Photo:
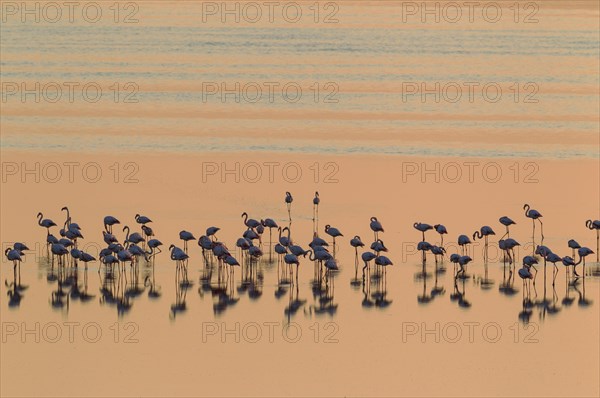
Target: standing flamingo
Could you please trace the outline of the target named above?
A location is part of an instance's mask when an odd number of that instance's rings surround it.
[[[423,223],[417,222],[413,224],[413,227],[419,231],[422,232],[422,241],[425,241],[425,232],[434,228],[431,225]]]
[[[392,261],[387,257],[385,256],[377,256],[375,259],[375,264],[381,267],[383,267],[383,280],[384,282],[386,278],[386,274],[387,266],[393,265]]]
[[[335,256],[336,241],[335,240],[336,237],[343,236],[343,235],[337,228],[331,227],[329,224],[325,226],[325,232],[329,235],[333,237],[333,250]]]
[[[506,227],[506,231],[504,235],[500,238],[503,239],[505,236],[510,237],[509,228],[510,225],[516,224],[513,220],[506,216],[503,216],[499,218],[499,222],[505,226]]]
[[[179,234],[180,239],[184,241],[184,251],[187,255],[188,247],[188,241],[196,239],[191,232],[185,230],[181,230]]]
[[[538,260],[533,256],[525,256],[523,259],[523,265],[525,265],[529,267],[534,269],[536,272],[533,279],[533,283],[535,286],[535,279],[538,271],[534,264],[538,264]]]
[[[574,239],[570,239],[568,242],[568,247],[572,249],[572,258],[575,258],[577,249],[581,248],[580,244],[576,241]]]
[[[565,267],[565,268],[567,279],[568,282],[568,276],[569,266],[575,266],[575,262],[574,259],[568,256],[564,256],[566,257],[563,257],[562,262]]]
[[[471,257],[465,255],[458,257],[458,264],[460,268],[456,275],[456,279],[458,276],[460,273],[462,278],[466,278],[466,269],[464,268],[468,263],[472,261]]]
[[[542,214],[537,211],[538,210],[531,209],[529,205],[527,204],[526,204],[522,207],[525,211],[525,216],[532,219],[533,231],[533,246],[535,249],[535,221],[538,220],[540,224],[541,232],[541,238],[542,244],[544,239],[543,230],[543,224],[540,218],[542,218]]]
[[[293,201],[293,198],[290,192],[286,192],[285,201],[287,208],[289,220],[290,225],[292,221],[291,216],[291,205]]]
[[[272,219],[270,218],[266,218],[263,220],[261,220],[262,225],[267,228],[269,228],[270,241],[269,239],[270,245],[268,246],[271,246],[272,242],[272,229],[274,228],[278,228],[278,226],[276,222]]]
[[[420,241],[417,246],[417,250],[421,251],[422,253],[422,262],[424,266],[426,262],[426,251],[430,251],[432,247],[433,246],[429,243],[425,241]]]
[[[465,246],[469,244],[471,244],[471,242],[468,236],[464,235],[459,235],[458,239],[457,241],[459,246],[461,246],[461,252],[464,257],[465,254]]]
[[[212,239],[217,240],[216,235],[216,234],[220,229],[219,227],[211,226],[206,229],[206,233],[205,237],[211,238]]]
[[[356,235],[350,241],[351,246],[355,248],[355,279],[357,276],[357,272],[359,260],[358,257],[358,248],[360,247],[364,247],[364,243],[361,240],[360,236]]]
[[[248,214],[245,212],[243,212],[241,216],[243,219],[244,217],[244,225],[248,228],[255,228],[259,226],[260,224],[260,222],[254,219],[250,219],[248,218]]]
[[[600,220],[587,220],[585,225],[588,229],[592,230],[596,230],[597,252],[596,250],[597,257],[596,262],[600,262],[600,257],[599,259],[600,253]]]
[[[21,252],[18,250],[8,247],[5,251],[5,256],[6,256],[8,260],[13,262],[13,267],[16,271],[17,266],[18,264],[19,266],[22,260],[21,256]]]
[[[552,285],[554,286],[555,284],[555,280],[559,270],[557,266],[556,267],[556,262],[562,261],[562,257],[561,257],[554,253],[550,252],[545,258],[546,261],[550,262],[554,265],[553,274],[553,281]]]
[[[487,262],[488,260],[488,236],[491,235],[495,235],[495,233],[490,226],[482,226],[479,231],[475,231],[473,234],[473,238],[474,240],[483,238],[485,239],[484,248],[484,261]]]
[[[370,227],[371,229],[374,233],[374,240],[377,241],[378,239],[378,233],[380,232],[384,232],[384,230],[381,223],[380,223],[376,217],[371,217],[370,222]]]
[[[292,265],[296,265],[297,269],[296,274],[296,280],[298,280],[298,275],[299,261],[296,255],[289,253],[284,255],[284,261],[287,266],[288,264],[288,268],[290,276],[293,274]],[[292,278],[290,278],[290,281],[292,281]]]
[[[448,233],[446,228],[444,225],[440,224],[437,224],[433,226],[436,231],[440,236],[441,240],[440,247],[443,247],[443,235]]]
[[[112,226],[116,224],[120,224],[120,221],[116,218],[112,216],[108,215],[109,216],[105,216],[103,222],[105,229],[106,232],[111,233],[112,233]]]
[[[582,247],[578,249],[579,261],[573,265],[573,272],[576,276],[580,276],[576,271],[576,266],[583,262],[583,275],[585,278],[585,258],[589,255],[594,253],[592,250],[586,247]]]
[[[38,221],[38,225],[39,225],[47,229],[47,235],[50,235],[49,229],[53,226],[54,226],[58,225],[56,224],[50,219],[43,219],[43,215],[40,211],[37,215]]]
[[[504,259],[504,263],[506,259],[507,255],[509,259],[509,265],[512,264],[516,264],[515,258],[516,258],[514,251],[515,246],[520,246],[520,245],[517,241],[511,238],[506,238],[508,239],[500,239],[498,243],[500,249],[504,251],[505,254]],[[512,257],[511,255],[512,252]]]
[[[280,226],[278,229],[279,233],[279,242],[282,246],[286,247],[289,246],[290,242],[290,230],[288,227],[284,227],[283,230]],[[282,237],[282,232],[287,230],[288,232],[287,237],[283,236]]]
[[[318,209],[320,202],[319,192],[317,190],[313,199],[313,230],[316,231],[318,230]]]
[[[365,280],[365,270],[367,270],[367,276],[369,276],[370,275],[369,264],[372,260],[379,256],[369,251],[362,253],[361,257],[364,263],[364,267],[362,268],[363,278],[363,284]]]
[[[438,264],[438,256],[441,256],[443,262],[443,257],[445,253],[446,252],[444,248],[440,246],[433,245],[430,249],[431,253],[434,255],[435,263]]]
[[[525,291],[527,291],[527,294],[529,298],[530,292],[530,285],[529,281],[534,278],[533,277],[533,276],[530,269],[531,266],[527,265],[528,264],[523,264],[523,268],[519,269],[518,273],[520,277],[523,281],[523,301],[525,301]],[[526,283],[527,280],[527,285]]]

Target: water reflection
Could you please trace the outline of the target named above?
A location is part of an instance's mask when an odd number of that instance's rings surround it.
[[[13,281],[9,283],[8,280],[5,280],[5,285],[8,289],[7,296],[9,297],[8,304],[9,308],[16,308],[20,306],[23,296],[22,292],[28,288],[28,286],[21,284],[21,276],[20,263],[13,265]]]

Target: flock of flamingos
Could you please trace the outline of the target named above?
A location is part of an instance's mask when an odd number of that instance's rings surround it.
[[[332,246],[318,234],[318,222],[319,192],[315,193],[313,201],[313,237],[306,250],[291,237],[292,216],[291,212],[293,196],[287,191],[284,199],[288,214],[288,226],[280,227],[272,217],[259,220],[251,218],[245,212],[241,215],[245,229],[242,235],[236,242],[242,264],[254,265],[263,255],[263,234],[269,229],[269,254],[276,252],[278,271],[288,276],[287,283],[297,286],[301,259],[307,257],[315,264],[315,275],[328,281],[330,274],[338,270],[336,255],[338,240],[345,235],[337,228],[326,225],[323,232],[332,239]],[[156,238],[153,229],[148,225],[153,222],[148,216],[136,214],[135,219],[141,230],[133,233],[127,225],[121,229],[125,234],[121,241],[113,232],[113,228],[121,222],[113,216],[104,217],[103,239],[107,246],[99,252],[100,269],[104,266],[107,271],[114,272],[115,267],[121,272],[125,272],[127,266],[136,267],[142,258],[153,265],[156,257],[161,251],[162,242]],[[573,251],[571,256],[560,256],[544,245],[542,214],[525,203],[523,208],[526,217],[532,221],[534,243],[537,223],[539,226],[542,244],[535,246],[531,254],[524,256],[518,274],[523,281],[523,292],[529,292],[531,281],[535,282],[538,262],[553,263],[553,284],[559,271],[557,263],[563,263],[567,277],[580,278],[577,267],[581,263],[584,271],[580,276],[585,277],[585,258],[594,253],[590,248],[581,246],[574,240],[569,240],[566,245]],[[94,256],[78,248],[78,242],[83,238],[82,229],[77,223],[73,222],[68,207],[62,207],[67,216],[57,237],[51,230],[58,225],[52,220],[44,217],[40,211],[37,216],[39,226],[46,229],[47,253],[52,256],[52,265],[77,267],[79,262],[86,264],[97,260]],[[348,241],[355,251],[355,283],[365,285],[374,276],[385,281],[387,267],[394,264],[385,254],[388,250],[379,235],[384,232],[383,224],[375,217],[370,218],[370,228],[373,233],[373,241],[367,249],[360,236],[356,235]],[[219,277],[228,280],[240,263],[227,246],[217,238],[220,227],[211,226],[197,240],[205,260],[215,261]],[[442,224],[431,225],[417,222],[413,226],[422,236],[417,248],[422,254],[422,261],[425,266],[428,251],[433,255],[436,263],[443,261],[447,254],[444,245],[444,237],[448,232]],[[170,259],[175,262],[177,272],[187,284],[187,267],[189,256],[188,243],[197,239],[192,232],[183,230],[178,234],[183,246],[169,245]],[[505,232],[498,241],[498,247],[504,252],[504,264],[508,263],[512,273],[516,267],[515,247],[521,245],[510,236],[510,226],[517,223],[505,215],[498,220],[505,227]],[[472,260],[467,251],[472,239],[466,235],[459,235],[457,241],[461,252],[449,254],[449,260],[454,266],[454,278],[466,278],[466,267]],[[6,259],[13,262],[15,277],[23,257],[29,249],[24,243],[17,242],[5,250]],[[490,226],[483,226],[470,237],[484,240],[484,262],[488,259],[488,238],[496,234]],[[596,259],[597,263],[600,241],[600,220],[586,220],[585,225],[588,229],[596,231]],[[427,231],[435,231],[440,237],[440,245],[429,244],[426,240]],[[278,232],[276,245],[272,246],[272,229]],[[357,278],[360,265],[362,265],[362,280]]]

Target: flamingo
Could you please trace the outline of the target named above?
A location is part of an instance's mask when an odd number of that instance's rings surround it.
[[[245,211],[244,213],[242,213],[241,217],[244,218],[244,225],[248,228],[255,228],[259,226],[260,224],[260,222],[254,219],[250,219],[249,220],[248,215]]]
[[[118,258],[115,256],[111,254],[101,257],[101,261],[108,267],[110,265],[111,267],[111,269],[114,264],[118,264],[119,262]],[[100,274],[100,267],[98,271]]]
[[[125,269],[125,263],[128,262],[132,265],[134,261],[134,257],[132,253],[125,247],[120,247],[118,252],[117,253],[117,258],[122,266],[123,270]]]
[[[149,259],[147,255],[147,254],[142,248],[135,244],[131,244],[127,249],[132,255],[133,257],[133,263],[139,264],[139,257],[143,256],[148,263]]]
[[[269,234],[270,238],[269,242],[271,247],[272,241],[272,229],[275,228],[279,228],[277,224],[273,219],[269,218],[265,218],[265,219],[261,221],[262,225],[266,228],[269,228]]]
[[[538,271],[534,264],[538,264],[538,260],[533,256],[525,256],[523,259],[523,265],[525,265],[530,268],[533,268],[536,272],[533,279],[534,280],[533,283],[535,286],[535,279]]]
[[[357,275],[357,273],[359,260],[358,257],[358,248],[360,247],[364,247],[364,243],[361,240],[360,236],[356,235],[350,241],[351,246],[355,248],[355,279]]]
[[[252,257],[250,258],[259,259],[263,254],[263,253],[261,249],[257,246],[255,246],[251,244],[251,245],[248,249],[248,254]]]
[[[280,226],[278,229],[279,233],[279,243],[283,246],[287,247],[290,243],[290,230],[288,227],[284,227],[283,230]],[[287,237],[283,236],[282,237],[282,232],[287,230],[288,232]]]
[[[355,252],[357,253],[358,246],[359,247],[364,247],[364,243],[361,240],[360,236],[356,235],[350,241],[351,246],[355,248]]]
[[[135,221],[139,224],[146,224],[151,222],[153,221],[149,218],[145,216],[138,214],[136,214],[134,218],[135,218]]]
[[[584,278],[585,276],[585,257],[586,257],[591,254],[595,253],[590,249],[586,247],[582,247],[578,249],[579,261],[573,265],[573,272],[576,276],[580,276],[576,271],[576,266],[583,262]]]
[[[491,235],[495,235],[495,233],[490,226],[482,226],[479,231],[475,231],[473,234],[473,238],[474,240],[483,238],[485,239],[484,248],[484,261],[488,262],[488,236]]]
[[[533,231],[533,240],[535,243],[535,220],[538,220],[540,224],[541,232],[541,237],[542,243],[544,239],[543,230],[543,224],[541,220],[542,214],[537,211],[538,210],[531,209],[529,205],[527,204],[526,204],[522,207],[525,211],[525,216],[532,219]]]
[[[298,275],[299,261],[296,255],[289,253],[284,255],[284,261],[287,266],[288,265],[290,275],[291,273],[292,275],[292,270],[291,266],[295,264],[297,268],[296,276],[296,280],[298,280]]]
[[[252,242],[249,240],[243,237],[241,238],[239,238],[236,242],[236,246],[240,248],[242,252],[242,262],[243,260],[243,252],[247,250],[252,246]]]
[[[154,236],[154,232],[153,232],[152,228],[146,225],[142,225],[142,229],[143,233],[146,238],[146,239],[150,238]]]
[[[422,261],[424,265],[426,261],[426,251],[427,251],[431,250],[432,246],[431,244],[425,241],[420,241],[417,246],[417,250],[421,251],[422,253]]]
[[[62,244],[60,243],[56,243],[51,245],[51,251],[53,255],[54,260],[54,256],[58,256],[59,265],[64,264],[63,257],[65,255],[69,253],[68,249]]]
[[[105,229],[106,232],[111,233],[112,233],[112,226],[116,224],[120,224],[120,221],[116,218],[112,216],[108,215],[109,216],[105,216],[103,222]]]
[[[30,250],[27,246],[26,244],[19,242],[15,242],[13,246],[14,249],[20,252],[21,255],[25,255],[22,252]]]
[[[371,244],[370,249],[374,251],[378,256],[380,252],[388,252],[388,250],[383,241],[384,240],[379,239]]]
[[[336,237],[343,236],[343,235],[337,228],[331,227],[329,224],[325,226],[325,232],[329,235],[333,237],[333,241],[334,253],[335,253],[336,242],[335,239]]]
[[[325,261],[326,275],[326,279],[328,282],[329,278],[329,274],[333,271],[338,271],[339,269],[339,267],[337,262],[334,258],[330,258]]]
[[[69,225],[71,220],[70,213],[70,212],[67,206],[63,206],[65,207],[61,208],[61,211],[65,211],[67,213],[65,222],[65,226],[67,226]]]
[[[17,267],[18,264],[20,267],[20,264],[22,260],[21,256],[21,252],[18,250],[8,247],[5,251],[5,255],[8,260],[13,262],[13,267],[15,271]]]
[[[517,241],[511,238],[506,238],[508,239],[500,239],[498,243],[501,250],[503,250],[508,257],[509,259],[509,266],[511,263],[512,265],[515,258],[514,248],[521,245],[517,242]],[[511,257],[511,253],[512,251],[512,255]]]
[[[555,284],[555,280],[558,273],[558,267],[556,266],[556,262],[562,261],[562,257],[561,257],[554,253],[550,252],[546,257],[545,260],[549,262],[553,263],[554,267],[553,272],[553,287]]]
[[[239,267],[240,265],[239,263],[233,256],[229,255],[225,255],[223,259],[223,262],[230,267],[228,268],[230,269],[232,274],[234,273],[234,267],[237,266]]]
[[[297,256],[305,255],[308,252],[301,247],[301,246],[291,244],[288,246],[288,250],[293,254]]]
[[[499,218],[499,222],[505,226],[506,228],[506,232],[502,237],[503,240],[504,236],[510,237],[509,230],[509,226],[515,224],[516,224],[513,220],[506,216],[503,216]]]
[[[287,254],[287,248],[279,243],[277,243],[274,248],[274,250],[278,255],[278,261],[282,261],[281,260],[282,255]]]
[[[565,267],[565,269],[567,277],[568,279],[568,274],[569,266],[575,266],[575,262],[573,258],[568,256],[564,256],[566,257],[563,257],[562,262]]]
[[[82,251],[76,248],[72,248],[70,252],[71,256],[72,257],[74,266],[77,267],[77,260],[80,259],[80,258]]]
[[[220,229],[219,227],[211,226],[206,229],[206,234],[205,236],[209,238],[211,237],[215,237],[213,238],[216,239],[216,234]]]
[[[380,232],[384,232],[384,230],[381,223],[380,223],[376,217],[371,217],[370,220],[370,227],[371,229],[374,233],[374,240],[376,241],[378,238],[378,233]]]
[[[153,258],[158,254],[162,252],[160,248],[163,244],[160,240],[156,239],[151,239],[147,242],[149,249],[150,247],[150,252],[146,253],[149,254],[151,258]]]
[[[438,256],[442,256],[442,261],[443,259],[443,257],[446,252],[444,248],[440,246],[433,245],[430,249],[431,253],[434,255],[435,262],[437,265],[438,261]]]
[[[204,256],[206,250],[212,250],[215,242],[210,238],[206,235],[202,235],[198,240],[198,244],[202,249],[203,254]]]
[[[580,245],[577,241],[573,240],[575,239],[570,239],[568,242],[568,247],[572,249],[572,258],[575,258],[576,252],[574,251],[582,247]]]
[[[464,257],[465,254],[465,246],[469,244],[471,244],[471,242],[468,236],[464,235],[460,235],[457,241],[459,246],[461,246],[461,252]]]
[[[47,229],[47,235],[50,235],[49,229],[53,226],[57,226],[56,225],[51,219],[43,219],[43,215],[40,211],[37,215],[38,221],[38,225],[39,225]]]
[[[251,241],[258,239],[259,239],[259,235],[252,229],[248,229],[243,233],[243,237]]]
[[[520,277],[523,281],[523,293],[524,297],[526,289],[528,293],[528,297],[530,294],[530,287],[529,280],[533,279],[533,276],[530,269],[531,266],[527,265],[528,264],[523,264],[523,268],[519,269],[518,273]],[[525,296],[524,298],[523,296],[523,301],[525,301]],[[526,279],[527,281],[527,286],[526,283]]]
[[[312,249],[313,248],[316,246],[322,246],[326,247],[330,245],[323,239],[318,236],[317,232],[314,232],[313,235],[313,239],[309,245]]]
[[[441,241],[440,246],[443,247],[443,235],[446,234],[447,234],[447,230],[445,226],[441,224],[436,224],[435,223],[434,228],[439,235],[440,235]]]
[[[456,276],[456,265],[457,265],[460,258],[460,255],[455,253],[450,255],[450,263],[451,261],[454,265],[454,272]]]
[[[369,263],[378,256],[375,254],[369,251],[362,253],[361,258],[364,263],[364,267],[362,268],[363,278],[363,284],[365,280],[365,268],[367,271],[367,275],[370,275],[369,268]]]
[[[96,261],[96,258],[91,255],[88,253],[82,251],[79,258],[85,265],[85,269],[87,270],[87,266],[88,262]]]
[[[106,244],[109,245],[112,243],[114,243],[118,242],[118,239],[113,234],[108,232],[105,230],[101,232],[103,233],[103,239]]]
[[[320,202],[319,192],[317,190],[313,199],[313,228],[315,231],[318,230],[318,209]],[[316,225],[315,223],[316,220]]]
[[[171,250],[170,259],[176,262],[176,268],[177,272],[185,270],[185,265],[186,261],[189,257],[183,250],[179,248],[172,244],[169,246],[169,250]]]
[[[591,219],[586,221],[586,227],[591,230],[596,230],[597,252],[596,250],[597,257],[596,262],[600,262],[599,255],[600,257],[600,220],[594,220],[592,221]]]
[[[413,227],[419,231],[422,232],[422,241],[425,241],[425,232],[434,228],[431,225],[423,223],[417,222],[413,224]]]
[[[196,239],[191,232],[185,230],[181,230],[179,234],[180,239],[184,241],[184,251],[187,255],[188,247],[188,241]]]
[[[458,275],[460,272],[462,276],[464,279],[466,271],[464,267],[470,262],[472,261],[472,258],[468,256],[464,255],[459,257],[457,262],[460,267],[459,271],[457,272],[456,277],[458,277]]]
[[[385,281],[387,266],[393,265],[392,261],[387,257],[385,256],[377,256],[375,259],[375,264],[381,267],[383,267],[383,278]]]
[[[130,230],[129,226],[124,226],[123,231],[127,231],[126,234],[125,243],[130,243],[137,244],[142,242],[146,240],[138,233],[137,232],[130,234]]]
[[[289,219],[289,221],[290,225],[292,221],[291,216],[291,205],[293,201],[293,198],[290,192],[286,192],[285,201],[287,208]]]

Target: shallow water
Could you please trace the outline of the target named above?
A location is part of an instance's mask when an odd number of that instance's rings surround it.
[[[191,150],[281,151],[286,144],[296,151],[314,153],[321,143],[335,152],[488,156],[596,157],[598,118],[598,7],[592,2],[563,2],[519,3],[517,15],[512,4],[501,2],[501,19],[491,24],[476,9],[472,22],[465,18],[450,24],[445,17],[405,15],[407,2],[298,2],[303,18],[294,24],[281,17],[249,24],[244,13],[239,22],[206,13],[207,2],[135,2],[119,16],[136,15],[133,23],[113,23],[114,12],[105,3],[101,20],[92,24],[76,16],[74,22],[35,22],[9,15],[2,26],[3,82],[19,84],[15,92],[4,89],[2,148],[22,150],[36,148],[78,150],[82,143],[71,136],[86,137],[85,148],[119,151],[132,146],[129,140],[110,140],[110,148],[98,142],[100,136],[135,135],[141,150],[154,145],[172,151]],[[38,97],[23,93],[37,84],[41,84]],[[336,14],[334,23],[323,23],[329,13]],[[78,83],[72,94],[64,83]],[[315,4],[321,10],[316,23],[314,17]],[[253,140],[253,145],[231,139]],[[211,139],[226,140],[212,145]],[[92,85],[88,93],[82,87]],[[448,150],[458,145],[462,150]]]
[[[98,22],[21,23],[18,13],[0,24],[2,84],[0,226],[3,250],[20,240],[30,247],[16,277],[4,255],[0,263],[0,317],[1,321],[0,396],[598,396],[600,392],[600,265],[592,254],[578,279],[569,276],[561,263],[553,285],[554,266],[539,264],[534,284],[526,288],[515,272],[541,238],[521,209],[526,202],[543,213],[544,243],[561,256],[572,255],[566,241],[572,238],[596,251],[595,233],[585,228],[585,220],[599,216],[599,8],[593,1],[551,1],[519,3],[520,14],[514,15],[513,2],[501,2],[503,18],[494,24],[477,15],[474,22],[421,21],[418,14],[403,22],[402,1],[299,2],[304,12],[302,22],[221,23],[218,16],[203,22],[202,2],[149,1],[120,3],[119,23],[113,23],[112,2],[100,2],[104,17]],[[254,218],[272,217],[283,227],[290,223],[283,199],[285,191],[293,192],[291,238],[305,249],[313,234],[312,196],[317,189],[321,193],[318,233],[329,223],[345,233],[335,246],[339,270],[321,278],[309,258],[301,258],[297,280],[292,285],[270,251],[268,230],[263,236],[264,255],[257,264],[238,267],[229,278],[191,240],[186,274],[179,273],[166,248],[171,244],[182,245],[177,233],[185,228],[198,238],[209,225],[221,227],[217,237],[231,248],[245,229],[239,214],[246,211]],[[133,215],[144,213],[164,247],[153,263],[108,273],[98,262],[61,267],[46,256],[45,230],[35,224],[38,210],[62,226],[66,204],[84,232],[79,246],[95,256],[102,246],[102,217],[111,214],[138,231]],[[368,246],[373,239],[368,219],[378,216],[392,263],[383,276],[372,268],[365,284],[348,241],[357,233]],[[475,232],[484,224],[492,227],[497,235],[490,238],[488,263],[484,265],[482,241],[473,242],[466,278],[456,278],[448,255],[459,252],[456,236]],[[416,247],[422,235],[412,227],[418,221],[447,225],[445,260],[437,266],[430,253],[424,267]],[[503,264],[496,241],[505,231],[497,220],[504,214],[516,220],[510,235],[520,242],[515,269]],[[94,102],[78,88],[71,102],[64,82],[98,86],[103,94]],[[477,89],[472,102],[464,85],[474,83],[502,89],[497,101]],[[301,98],[279,92],[271,99],[265,84],[300,86]],[[408,94],[416,83],[450,88],[439,95]],[[15,82],[28,88],[51,84],[37,95],[10,92]],[[235,86],[247,87],[233,96],[210,92],[218,85]],[[336,23],[320,23],[335,10]],[[440,236],[427,232],[426,240],[437,244]],[[456,86],[463,90],[460,99],[453,102]],[[120,241],[126,238],[121,228],[114,229]],[[320,6],[319,23],[310,12]],[[55,82],[63,95],[55,102]],[[132,14],[138,22],[123,23]]]
[[[269,231],[263,234],[264,257],[256,264],[236,268],[230,278],[220,280],[214,258],[204,256],[194,240],[189,245],[188,283],[165,251],[156,257],[154,266],[142,261],[136,270],[127,265],[124,272],[98,272],[99,263],[62,268],[48,260],[43,241],[46,232],[32,221],[14,230],[35,250],[27,254],[15,287],[10,263],[2,262],[3,331],[3,380],[12,380],[2,388],[14,395],[42,394],[50,390],[66,395],[244,395],[250,391],[263,395],[434,395],[563,395],[594,395],[596,390],[600,286],[600,265],[590,255],[583,278],[569,278],[561,263],[553,285],[553,265],[541,265],[529,293],[498,252],[494,239],[490,239],[490,263],[483,265],[483,246],[479,240],[468,252],[475,260],[467,266],[467,277],[455,279],[453,265],[446,259],[438,266],[429,254],[424,269],[415,247],[421,235],[409,225],[395,225],[380,217],[387,232],[381,233],[394,265],[387,268],[383,279],[375,270],[363,285],[360,264],[355,275],[354,251],[347,242],[353,233],[360,233],[366,243],[373,239],[366,216],[331,218],[343,210],[332,211],[331,198],[324,197],[318,225],[322,235],[325,221],[339,227],[346,236],[337,240],[336,253],[340,270],[321,280],[315,275],[315,266],[309,259],[301,258],[297,283],[290,285],[283,268],[278,270],[276,253],[269,254]],[[183,246],[176,238],[178,229],[189,229],[198,238],[204,227],[190,227],[209,214],[199,213],[186,220],[175,214],[169,220],[162,214],[147,213],[159,240]],[[195,206],[212,207],[220,214],[218,238],[232,248],[236,238],[245,229],[233,203],[217,205],[201,198]],[[81,223],[85,237],[79,246],[94,255],[103,245],[100,234],[101,218],[94,212],[82,213],[71,208],[73,218]],[[306,248],[314,226],[310,207],[301,203],[292,208],[292,240]],[[554,379],[524,387],[517,382],[520,374],[530,372],[533,365],[538,372],[551,373],[561,367],[561,376],[583,380],[574,385]],[[288,225],[285,204],[275,205],[267,195],[251,205],[251,217],[275,214],[279,225]],[[515,217],[518,223],[510,233],[524,245],[515,255],[518,259],[531,252],[530,225],[523,217]],[[564,255],[570,254],[557,225],[546,219],[545,243]],[[48,367],[57,366],[64,372],[80,372],[84,362],[88,375],[58,386]],[[457,252],[455,217],[448,217],[447,252]],[[593,243],[592,232],[581,229],[564,233],[583,242]],[[35,384],[25,382],[32,372],[39,375]],[[439,241],[438,235],[428,232],[426,238],[433,243]],[[125,224],[134,225],[133,217],[120,217]],[[578,366],[562,367],[567,357]],[[467,374],[478,381],[464,383]],[[114,233],[125,238],[119,227]],[[143,384],[135,374],[147,378]]]

